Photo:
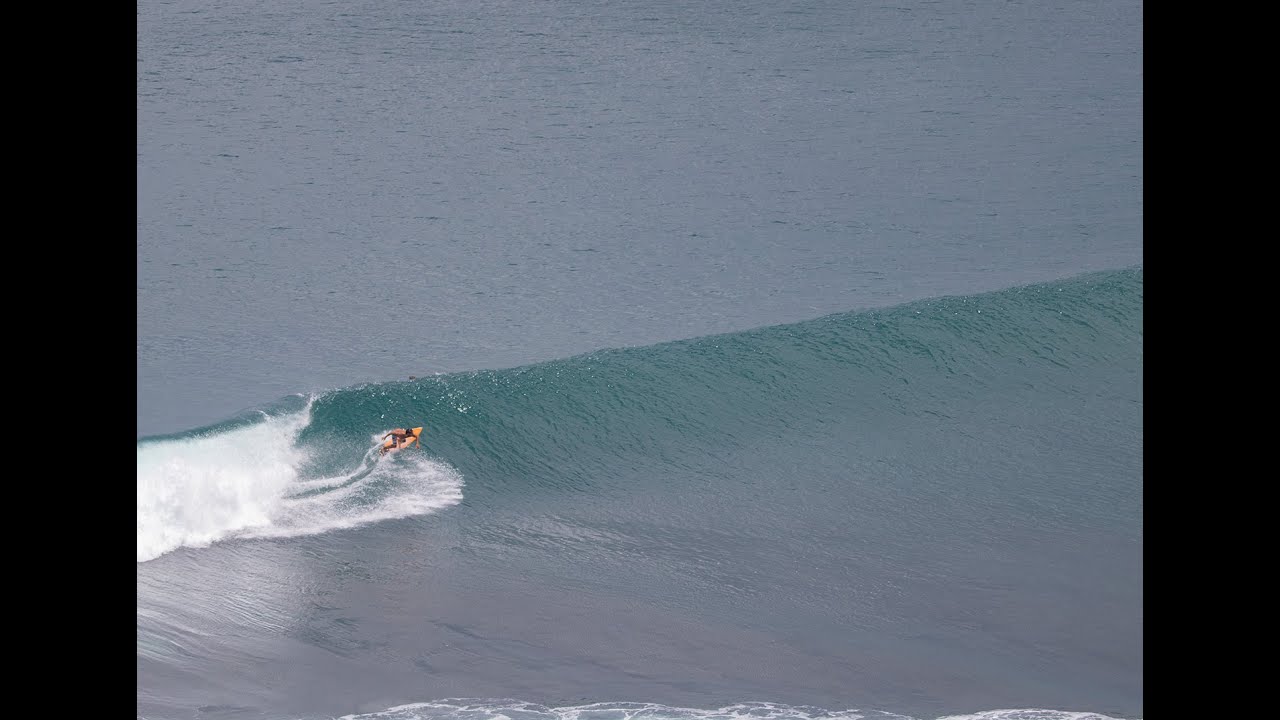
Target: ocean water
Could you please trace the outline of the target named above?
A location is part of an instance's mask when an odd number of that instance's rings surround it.
[[[1140,3],[565,2],[143,2],[138,5],[138,351],[137,716],[142,718],[635,719],[981,718],[985,720],[1137,719],[1143,716],[1142,387],[1142,7]],[[391,427],[425,425],[423,449],[380,457],[375,446]]]

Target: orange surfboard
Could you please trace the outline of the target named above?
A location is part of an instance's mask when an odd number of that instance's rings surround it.
[[[405,438],[404,444],[400,447],[396,447],[396,438],[388,438],[383,444],[383,452],[395,452],[406,449],[414,445],[421,436],[424,428],[422,427],[409,428],[411,435]]]

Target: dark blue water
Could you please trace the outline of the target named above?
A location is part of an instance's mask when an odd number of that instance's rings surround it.
[[[903,5],[660,3],[147,3],[138,5],[138,716],[150,718],[613,718],[826,717],[1139,718],[1142,711],[1142,5],[939,2]],[[425,424],[424,451],[382,459],[371,449],[389,428]]]

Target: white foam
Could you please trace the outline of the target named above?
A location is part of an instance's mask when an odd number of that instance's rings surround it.
[[[1108,716],[1091,712],[1042,709],[998,709],[971,714],[957,715],[949,715],[936,720],[1119,720]]]
[[[833,712],[810,707],[797,707],[765,702],[744,703],[710,710],[666,706],[658,703],[610,702],[554,708],[513,700],[446,699],[433,702],[407,704],[368,714],[343,716],[338,720],[434,720],[438,718],[457,720],[585,720],[592,718],[606,718],[613,720],[862,720],[866,717],[863,711],[851,710]],[[875,713],[877,719],[911,720],[905,716],[888,713]]]
[[[607,718],[611,720],[914,720],[908,716],[885,711],[853,709],[834,711],[808,706],[795,706],[764,702],[743,703],[711,710],[667,706],[655,703],[597,703],[579,706],[547,707],[528,702],[506,699],[472,699],[454,698],[431,702],[406,704],[367,714],[341,716],[340,720],[435,720],[443,718],[454,720],[584,720],[590,718]],[[962,715],[950,715],[936,720],[1118,720],[1098,713],[1037,709],[1001,709]]]
[[[377,462],[376,453],[367,456],[360,468],[349,475],[299,481],[299,470],[307,459],[305,451],[295,446],[296,438],[310,421],[310,407],[300,413],[265,419],[259,424],[187,438],[138,445],[137,506],[137,562],[150,560],[180,547],[201,547],[233,537],[280,537],[313,534],[387,519],[423,514],[461,501],[462,478],[456,470],[419,452],[395,462]]]

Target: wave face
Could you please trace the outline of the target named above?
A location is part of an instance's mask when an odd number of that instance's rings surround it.
[[[370,405],[387,408],[388,417],[426,417],[478,492],[528,492],[532,486],[577,487],[608,482],[607,477],[644,472],[646,468],[699,462],[709,448],[750,446],[779,435],[802,436],[836,426],[859,427],[858,436],[887,434],[890,427],[924,416],[955,423],[962,408],[1033,392],[1077,404],[1082,400],[1073,384],[1103,382],[1134,403],[1141,403],[1142,272],[1134,270],[1092,275],[1072,281],[1013,289],[985,295],[928,300],[885,310],[843,313],[805,322],[640,348],[604,351],[518,369],[443,376],[415,383],[396,383],[330,396],[324,411],[345,418]]]
[[[1142,634],[1143,271],[1138,267],[973,296],[949,297],[653,346],[606,350],[540,364],[370,384],[290,398],[220,424],[138,442],[139,715],[194,717],[194,708],[226,708],[225,717],[291,717],[484,718],[937,717],[958,709],[1009,708],[955,716],[1002,720],[1134,717],[1141,714]],[[425,425],[424,449],[380,458],[375,447],[387,429]],[[1029,709],[1083,707],[1099,714]],[[885,710],[817,710],[853,705]]]

